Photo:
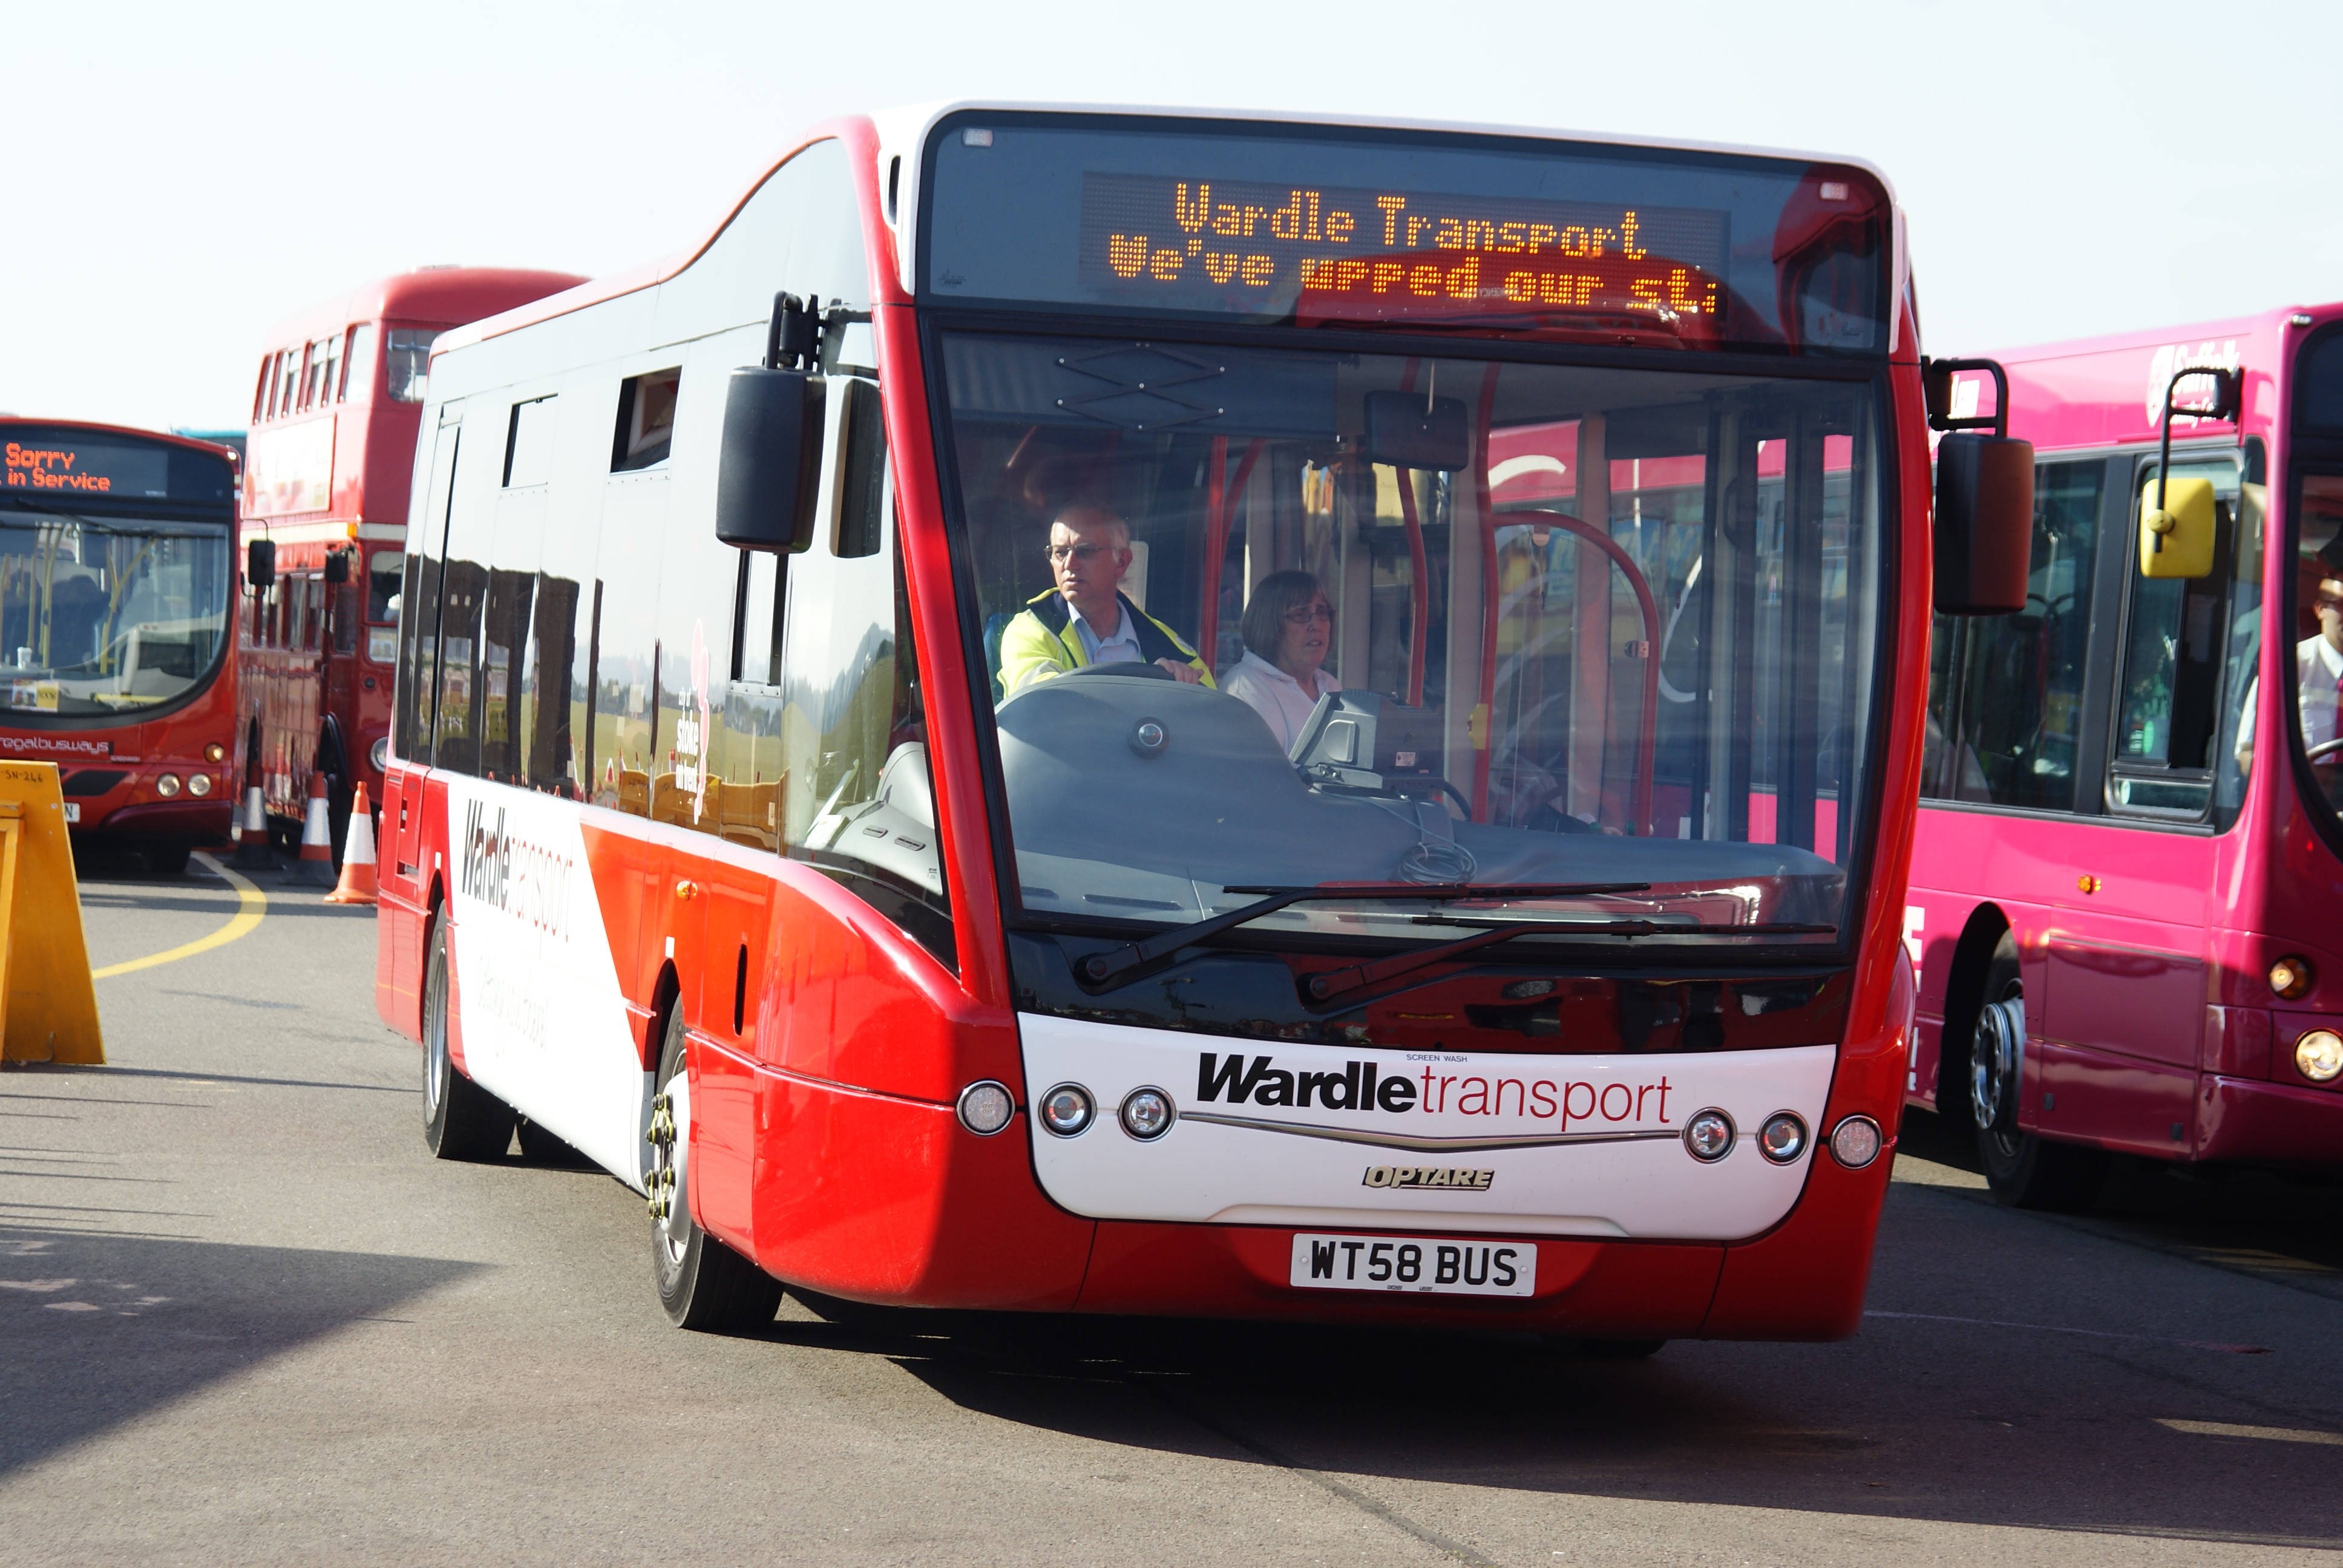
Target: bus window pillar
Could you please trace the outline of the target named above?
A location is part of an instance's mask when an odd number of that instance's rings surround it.
[[[1474,802],[1476,817],[1485,809],[1485,793],[1476,793],[1476,776],[1485,778],[1478,759],[1495,743],[1490,714],[1481,709],[1484,618],[1494,614],[1493,588],[1484,589],[1483,540],[1486,531],[1475,485],[1457,481],[1470,476],[1443,476],[1437,494],[1444,497],[1444,513],[1425,517],[1426,527],[1446,522],[1448,595],[1445,614],[1445,668],[1443,690],[1445,772],[1463,799]],[[1413,476],[1403,470],[1401,482],[1409,483]]]
[[[1374,475],[1365,463],[1340,463],[1328,475],[1335,486],[1334,514],[1337,520],[1340,581],[1334,587],[1338,665],[1334,672],[1348,687],[1364,689],[1372,686],[1370,674],[1373,582],[1372,535],[1375,514]]]
[[[1570,722],[1567,761],[1568,813],[1586,819],[1600,816],[1608,727],[1611,584],[1610,564],[1596,547],[1581,539],[1574,543]],[[1605,417],[1591,413],[1580,420],[1577,437],[1576,504],[1580,518],[1608,535],[1611,506]]]
[[[1777,798],[1775,841],[1812,850],[1815,843],[1820,660],[1824,432],[1826,426],[1818,410],[1808,408],[1797,415],[1785,467],[1783,528],[1783,646],[1785,656],[1772,769]]]
[[[1703,838],[1745,842],[1748,837],[1751,725],[1754,693],[1749,677],[1755,649],[1745,645],[1754,622],[1757,438],[1745,411],[1721,417],[1715,506],[1708,518],[1705,543],[1708,622],[1704,638],[1708,799],[1704,809]]]

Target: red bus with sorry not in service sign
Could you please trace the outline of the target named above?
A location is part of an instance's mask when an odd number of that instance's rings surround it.
[[[236,467],[234,452],[210,443],[106,425],[0,417],[0,672],[8,698],[0,718],[0,757],[58,764],[68,822],[76,837],[100,836],[146,849],[159,871],[181,870],[192,848],[227,838],[235,794],[226,764],[235,741],[235,681],[226,641],[235,579]]]
[[[1646,1348],[1674,1335],[1831,1337],[1855,1326],[1904,1079],[1914,990],[1899,926],[1918,767],[1930,599],[1929,450],[1900,218],[1880,177],[1849,162],[1461,129],[968,106],[820,127],[679,258],[447,334],[436,347],[413,491],[384,841],[377,1000],[423,1045],[426,1139],[441,1157],[500,1158],[521,1117],[644,1191],[662,1302],[689,1326],[769,1318],[783,1282],[870,1302],[1512,1326]],[[2010,608],[1996,552],[2021,550],[2032,470],[2021,442],[1946,436],[1938,605]]]

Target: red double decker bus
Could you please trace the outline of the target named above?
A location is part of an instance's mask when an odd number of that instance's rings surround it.
[[[0,417],[0,672],[8,694],[0,719],[0,757],[57,762],[71,831],[146,849],[158,871],[180,871],[193,848],[226,839],[232,823],[234,780],[227,765],[236,726],[235,672],[226,640],[235,583],[236,467],[233,451],[207,442],[101,424]]]
[[[391,672],[415,439],[431,343],[449,327],[489,316],[582,281],[568,274],[490,268],[428,267],[375,281],[277,324],[261,360],[253,399],[242,508],[245,541],[266,541],[273,571],[244,608],[238,658],[247,748],[257,734],[265,803],[278,833],[298,835],[314,769],[327,774],[338,842],[353,785],[364,780],[378,799],[391,705]]]
[[[2257,1163],[2331,1170],[2343,1162],[2343,304],[2018,350],[2006,355],[2009,426],[2032,439],[2040,458],[2027,602],[2020,613],[1939,628],[1908,930],[1921,976],[1922,1039],[1911,1087],[1916,1101],[1976,1130],[1986,1176],[2005,1202],[2066,1207],[2089,1202],[2114,1151],[2181,1164]],[[1984,378],[1962,376],[1955,388],[1962,407],[1990,404]]]
[[[783,1281],[869,1302],[1514,1326],[1646,1348],[1672,1336],[1833,1337],[1855,1327],[1902,1092],[1913,990],[1899,924],[1920,756],[1932,561],[1926,407],[1898,213],[1876,174],[1841,161],[1426,126],[982,106],[821,126],[679,258],[447,334],[435,350],[411,510],[382,853],[377,1005],[423,1046],[425,1138],[440,1158],[501,1158],[520,1125],[565,1141],[645,1194],[661,1302],[689,1327],[769,1318]],[[2013,608],[1992,567],[2031,508],[2023,443],[1949,434],[1935,541],[1947,608]]]

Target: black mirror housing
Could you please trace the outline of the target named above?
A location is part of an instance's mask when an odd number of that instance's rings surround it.
[[[1987,616],[2015,613],[2026,602],[2034,516],[2034,450],[2030,441],[1963,430],[1944,436],[1937,448],[1934,539],[1934,608],[1937,613],[1955,616]]]
[[[324,581],[329,585],[343,585],[350,580],[352,551],[333,551],[327,554],[324,568]]]
[[[716,535],[722,543],[739,548],[793,553],[806,551],[813,538],[821,468],[825,387],[822,377],[797,370],[744,367],[732,371],[728,385],[716,497]]]
[[[1473,460],[1467,405],[1458,398],[1423,398],[1402,390],[1367,393],[1364,399],[1365,443],[1368,460],[1404,468],[1455,471],[1468,467]]]
[[[266,538],[256,538],[247,542],[246,583],[255,594],[266,592],[273,585],[275,578],[275,548],[273,540]]]

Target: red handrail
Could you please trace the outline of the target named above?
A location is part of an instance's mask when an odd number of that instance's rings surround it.
[[[1411,628],[1406,704],[1414,708],[1423,706],[1428,640],[1429,598],[1429,567],[1412,468],[1396,469],[1405,534],[1411,555],[1410,595]],[[1405,365],[1400,385],[1402,393],[1412,392],[1419,362],[1412,357]]]
[[[1225,484],[1228,437],[1212,437],[1208,469],[1206,503],[1208,540],[1204,578],[1204,600],[1199,618],[1199,651],[1208,667],[1216,664],[1220,596],[1232,507],[1235,498],[1243,492],[1254,465],[1266,444],[1265,438],[1253,438],[1240,463],[1232,484]]]
[[[1497,515],[1484,510],[1483,536],[1488,556],[1493,559],[1495,530],[1500,526],[1520,526],[1530,519],[1564,529],[1602,549],[1624,574],[1636,597],[1646,631],[1641,749],[1633,819],[1645,837],[1656,836],[1652,815],[1655,751],[1661,633],[1655,600],[1644,577],[1631,557],[1604,531],[1570,514],[1539,509]],[[1479,752],[1476,819],[1485,819],[1485,782],[1493,737],[1494,646],[1496,618],[1493,613],[1485,618],[1481,701],[1491,711],[1490,732]],[[1493,594],[1493,569],[1490,586]]]

